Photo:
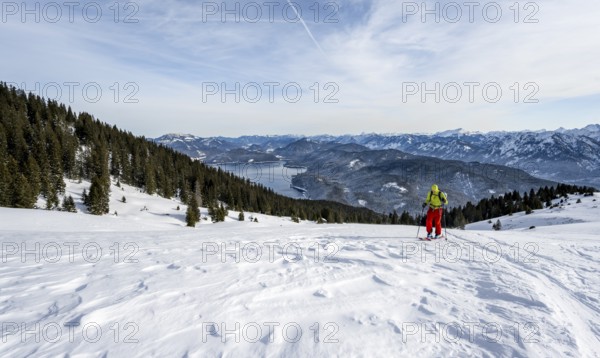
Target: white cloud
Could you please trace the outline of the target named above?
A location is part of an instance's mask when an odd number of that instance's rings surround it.
[[[575,0],[567,2],[549,0],[539,4],[538,23],[513,23],[512,1],[500,1],[504,15],[499,23],[488,23],[476,12],[475,22],[436,23],[431,16],[424,24],[414,15],[405,24],[402,20],[404,2],[390,0],[354,1],[341,3],[336,23],[314,22],[308,7],[313,2],[303,2],[303,22],[290,23],[278,17],[272,22],[265,17],[258,23],[211,20],[203,22],[201,5],[188,2],[143,2],[136,16],[140,23],[128,24],[103,21],[93,25],[85,22],[51,24],[10,21],[1,24],[0,39],[8,56],[0,56],[1,80],[29,83],[59,81],[101,82],[108,94],[112,83],[136,82],[139,86],[139,103],[127,105],[105,99],[95,104],[75,100],[74,109],[90,111],[102,119],[141,134],[154,135],[174,131],[194,132],[203,135],[233,135],[253,133],[313,133],[425,131],[459,127],[471,130],[539,128],[563,121],[565,102],[578,101],[585,106],[563,126],[597,120],[600,110],[597,100],[580,100],[600,95],[600,36],[596,33],[600,4]],[[202,82],[225,82],[230,89],[236,83],[297,82],[305,89],[302,101],[292,104],[282,101],[280,94],[274,104],[264,100],[258,104],[212,101],[202,102]],[[487,103],[479,92],[473,104],[468,101],[435,103],[430,95],[424,104],[415,95],[406,103],[402,102],[403,82],[426,83],[428,88],[453,82],[461,84],[471,81],[499,83],[503,90],[502,101],[494,104]],[[539,87],[539,104],[514,103],[510,87],[515,83],[535,82]],[[338,104],[321,103],[331,91],[323,88],[328,81],[339,85]],[[318,104],[312,102],[315,82],[320,85]],[[521,87],[520,103],[529,91]],[[321,7],[320,21],[327,12]],[[530,11],[520,10],[522,18]]]

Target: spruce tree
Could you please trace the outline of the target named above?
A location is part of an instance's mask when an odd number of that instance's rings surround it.
[[[103,215],[109,213],[110,181],[108,162],[108,152],[105,145],[100,141],[99,143],[95,145],[89,161],[90,175],[92,175],[91,184],[88,196],[88,208],[89,212],[95,215]]]
[[[27,162],[26,171],[25,173],[32,188],[36,195],[40,192],[41,188],[40,168],[35,159],[33,155],[29,155]]]
[[[74,200],[71,195],[64,197],[62,205],[62,210],[68,212],[76,213],[77,212],[76,207]]]
[[[47,132],[48,161],[50,178],[49,179],[50,188],[53,195],[63,194],[66,187],[63,176],[62,156],[60,143],[54,131],[48,129]],[[58,206],[58,198],[56,198],[56,206]]]
[[[11,195],[10,192],[10,183],[12,183],[12,174],[8,171],[7,162],[8,155],[7,148],[7,141],[4,126],[0,122],[0,206],[10,206]],[[0,110],[5,109],[0,106]]]
[[[293,212],[291,216],[291,221],[297,223],[301,222],[300,221],[299,217],[297,216],[295,212]]]
[[[110,189],[110,178],[108,164],[108,160],[109,154],[105,144],[101,140],[99,143],[95,144],[88,161],[89,174],[91,178],[99,178],[99,184],[103,185],[106,189]]]
[[[51,187],[51,191],[46,195],[46,209],[48,210],[52,210],[56,208],[58,208],[59,202],[59,200],[57,192],[52,188]]]
[[[391,216],[391,224],[394,225],[399,224],[400,222],[399,217],[396,210],[393,210],[393,212]]]
[[[226,216],[228,215],[228,209],[221,203],[219,210],[219,215],[220,221],[225,221]]]
[[[500,231],[502,227],[502,225],[499,219],[498,219],[494,225],[493,224],[493,229],[497,231]]]
[[[83,193],[82,191],[82,196],[81,196],[83,204],[87,207],[90,205],[89,198],[89,194],[87,193],[87,189],[84,188]]]
[[[149,163],[146,163],[144,174],[145,174],[145,185],[146,193],[152,195],[156,193],[157,188],[155,176],[155,171],[154,167],[151,162],[147,162]]]
[[[109,194],[106,189],[106,187],[100,178],[96,177],[92,179],[92,182],[88,196],[88,209],[91,214],[98,215],[103,215],[109,213]]]
[[[7,166],[4,160],[4,158],[0,158],[0,206],[11,206],[11,190],[10,183],[12,183],[13,179],[11,174],[8,170]]]
[[[208,208],[208,214],[210,217],[212,222],[216,222],[217,220],[217,214],[215,208],[211,205],[209,205]]]
[[[191,199],[186,212],[186,222],[188,227],[195,227],[196,223],[200,220],[200,212],[198,206],[198,204],[195,198],[196,197],[192,195]]]
[[[12,207],[19,208],[33,208],[36,201],[36,197],[32,191],[28,181],[24,174],[18,173],[13,183],[12,190]]]

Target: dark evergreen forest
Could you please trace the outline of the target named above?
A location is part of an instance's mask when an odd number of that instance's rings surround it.
[[[88,113],[74,113],[70,107],[29,94],[0,83],[0,206],[19,208],[33,208],[39,195],[46,199],[48,209],[72,209],[71,198],[63,198],[65,191],[65,179],[77,180],[84,179],[91,181],[91,185],[84,198],[90,213],[101,215],[109,212],[108,198],[111,180],[141,188],[148,194],[157,194],[166,198],[178,197],[182,202],[189,204],[194,202],[215,211],[215,218],[223,218],[222,203],[231,210],[248,211],[279,216],[290,216],[305,220],[315,220],[324,219],[328,222],[385,223],[387,216],[369,210],[326,201],[295,200],[275,193],[261,185],[236,177],[232,174],[207,166],[171,149],[101,122]]]

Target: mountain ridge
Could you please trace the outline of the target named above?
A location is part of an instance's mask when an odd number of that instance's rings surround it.
[[[391,134],[364,133],[357,135],[336,135],[298,136],[287,135],[277,136],[247,136],[236,138],[218,137],[229,145],[240,147],[249,146],[249,138],[254,138],[255,152],[268,140],[281,147],[304,138],[325,142],[336,142],[342,144],[358,144],[373,150],[382,149],[394,149],[412,154],[460,161],[503,165],[524,170],[530,174],[544,179],[577,184],[600,186],[600,124],[591,124],[581,128],[531,131],[495,131],[486,133],[466,131],[459,129],[447,130],[432,134]],[[186,148],[174,148],[190,155],[196,148],[198,140],[185,141],[185,138],[178,138],[186,144]],[[215,150],[220,151],[232,149],[225,146],[216,147],[201,148],[208,153],[202,159],[209,162],[213,159],[210,153]],[[170,145],[163,136],[154,140]],[[267,149],[274,150],[274,144]]]

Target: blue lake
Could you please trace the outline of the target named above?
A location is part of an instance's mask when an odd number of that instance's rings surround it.
[[[298,174],[306,172],[306,168],[302,167],[295,167],[291,168],[285,166],[285,162],[263,162],[259,163],[213,163],[207,164],[213,167],[222,169],[244,179],[248,179],[252,182],[261,184],[266,187],[270,188],[277,193],[294,198],[305,198],[303,192],[299,190],[291,188],[292,177]]]

